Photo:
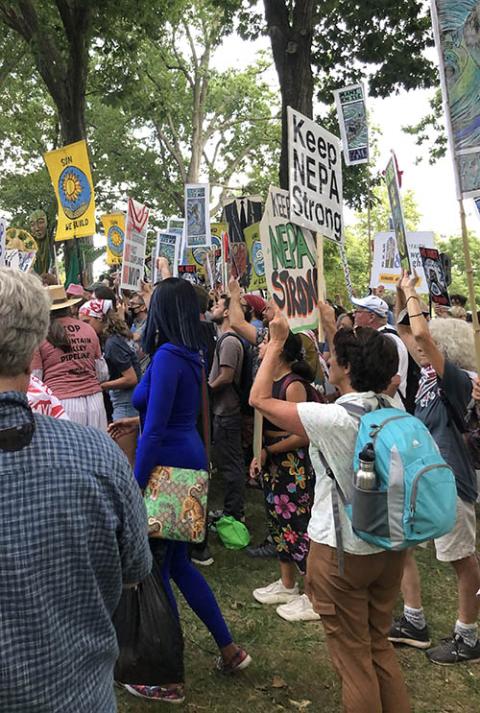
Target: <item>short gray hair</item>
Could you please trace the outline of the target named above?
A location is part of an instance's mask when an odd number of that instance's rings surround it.
[[[437,318],[432,320],[429,324],[430,333],[439,350],[447,360],[451,362],[461,369],[469,371],[477,371],[475,354],[474,335],[472,325],[462,320],[449,317],[451,318]]]
[[[32,274],[27,274],[17,270],[6,268],[0,268],[0,376],[14,377],[24,372],[29,367],[34,351],[45,338],[49,327],[50,307],[50,299],[47,292],[42,286],[39,278]]]

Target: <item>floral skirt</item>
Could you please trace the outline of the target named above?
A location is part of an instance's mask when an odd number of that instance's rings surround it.
[[[302,574],[306,573],[306,560],[309,548],[309,541],[307,530],[313,501],[315,480],[314,472],[306,448],[270,456],[263,477],[263,488],[269,529],[274,541],[280,561],[295,563]],[[265,439],[268,446],[285,439],[284,437]]]

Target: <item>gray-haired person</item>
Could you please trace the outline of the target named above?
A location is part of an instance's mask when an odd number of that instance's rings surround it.
[[[48,331],[50,300],[37,277],[0,267],[0,644],[0,710],[10,713],[114,713],[113,671],[118,649],[111,617],[118,603],[123,586],[139,582],[147,576],[152,565],[147,539],[146,515],[141,495],[124,455],[106,435],[94,429],[32,413],[26,397],[32,355]]]

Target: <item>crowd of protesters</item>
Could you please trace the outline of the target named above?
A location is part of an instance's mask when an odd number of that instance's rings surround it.
[[[415,279],[404,273],[392,302],[379,290],[353,302],[353,312],[325,301],[318,304],[323,341],[313,332],[293,334],[277,307],[259,294],[244,294],[237,280],[210,292],[171,275],[164,259],[157,266],[162,279],[155,287],[144,282],[140,293],[120,293],[110,277],[85,289],[80,285],[61,286],[11,269],[0,268],[0,452],[2,479],[0,514],[1,669],[0,708],[10,713],[115,711],[114,668],[118,653],[113,617],[124,587],[137,587],[158,564],[159,580],[175,618],[180,618],[171,580],[212,635],[219,650],[218,672],[232,674],[244,670],[256,657],[234,641],[215,597],[198,566],[214,563],[206,540],[196,544],[147,536],[147,520],[142,496],[157,466],[211,471],[223,486],[223,508],[209,513],[212,527],[225,516],[248,527],[247,485],[262,488],[265,506],[265,541],[248,549],[247,555],[277,558],[280,578],[271,584],[259,581],[252,598],[264,605],[276,605],[279,617],[294,622],[322,622],[330,657],[342,683],[343,710],[349,713],[407,713],[412,707],[392,642],[426,650],[430,662],[445,665],[480,661],[478,630],[480,571],[476,555],[476,464],[465,436],[467,414],[480,395],[476,372],[473,329],[461,304],[433,317],[415,292]],[[458,495],[455,528],[434,542],[438,560],[451,563],[457,579],[458,613],[451,637],[432,647],[414,551],[388,551],[364,541],[356,533],[341,501],[337,503],[342,531],[341,565],[329,467],[344,494],[352,491],[354,454],[359,422],[345,406],[374,410],[379,404],[413,413],[427,426],[445,460],[454,471]],[[185,699],[185,680],[116,682],[132,694],[155,702],[180,703]],[[253,453],[253,408],[264,417],[261,448]],[[401,593],[405,605],[400,619],[392,616]],[[210,445],[205,422],[212,425],[212,451]]]

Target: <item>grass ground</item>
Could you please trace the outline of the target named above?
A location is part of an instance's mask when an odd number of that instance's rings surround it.
[[[255,587],[264,585],[278,578],[278,569],[274,560],[253,561],[243,552],[225,551],[214,534],[210,539],[211,549],[215,559],[214,565],[202,570],[212,586],[236,641],[242,644],[252,656],[254,662],[246,671],[229,678],[219,676],[213,669],[216,652],[212,638],[179,596],[185,642],[187,693],[186,703],[174,709],[191,713],[272,713],[276,711],[297,711],[335,713],[341,710],[339,683],[329,662],[321,623],[290,624],[277,617],[274,607],[264,607],[253,600],[251,592]],[[423,653],[404,648],[399,655],[412,700],[414,713],[480,713],[480,665],[464,665],[445,668],[431,665]],[[432,548],[420,552],[418,558],[422,575],[424,606],[428,616],[432,637],[435,642],[450,633],[456,617],[456,585],[452,569],[436,562]],[[254,542],[264,538],[264,518],[261,492],[256,490],[248,493],[247,517]],[[169,709],[168,704],[155,704],[137,699],[122,691],[117,694],[120,713],[146,713],[155,709]],[[212,506],[220,505],[219,494],[213,488]]]

